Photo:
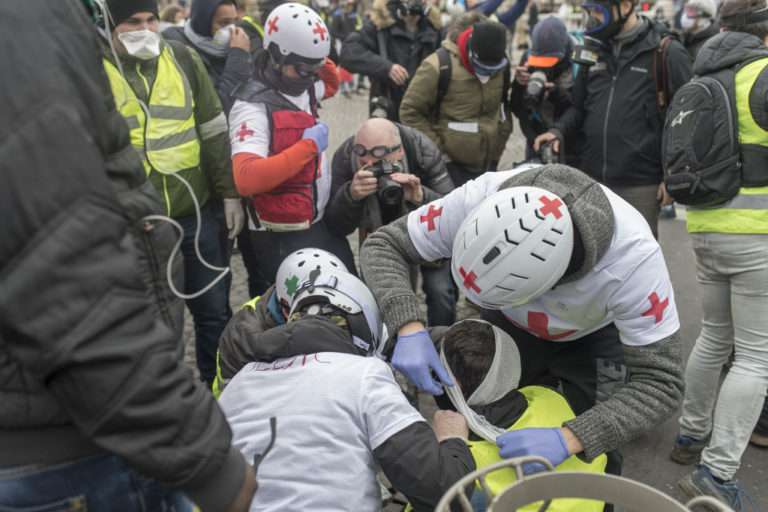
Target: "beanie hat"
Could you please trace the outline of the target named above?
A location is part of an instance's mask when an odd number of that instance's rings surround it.
[[[469,44],[470,49],[477,59],[484,64],[494,65],[506,58],[506,27],[499,22],[485,21],[474,24],[471,37]]]
[[[685,7],[693,7],[697,8],[702,15],[709,18],[714,19],[716,15],[717,11],[717,6],[714,0],[689,0],[685,5]]]
[[[192,4],[190,15],[190,23],[192,28],[195,33],[202,37],[212,37],[211,28],[216,9],[227,0],[195,0]]]
[[[137,13],[142,12],[150,12],[159,17],[157,0],[107,0],[107,5],[111,18],[110,23],[111,29],[119,25]]]
[[[531,49],[528,58],[527,65],[539,68],[549,68],[554,66],[560,61],[568,55],[571,45],[570,37],[564,24],[557,16],[550,16],[537,23],[533,29]]]

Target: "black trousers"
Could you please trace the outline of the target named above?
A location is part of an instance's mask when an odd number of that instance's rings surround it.
[[[481,317],[504,330],[514,339],[520,352],[522,370],[519,388],[530,385],[546,385],[560,388],[577,416],[592,407],[596,402],[605,400],[627,380],[626,370],[623,364],[623,351],[616,327],[612,324],[607,326],[576,341],[562,342],[544,340],[514,325],[499,311],[482,310]],[[607,454],[608,458],[607,473],[621,474],[622,456],[617,450]]]
[[[323,249],[337,256],[347,267],[350,273],[356,274],[353,255],[347,239],[331,233],[322,219],[306,230],[285,232],[259,231],[250,231],[252,255],[258,263],[259,278],[270,285],[275,282],[277,270],[283,259],[296,250],[309,247]]]

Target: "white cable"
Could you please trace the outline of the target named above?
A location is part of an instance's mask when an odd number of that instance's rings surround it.
[[[173,261],[180,249],[184,236],[184,228],[175,220],[165,215],[149,215],[142,218],[143,221],[167,221],[179,231],[179,237],[171,253],[167,264],[166,279],[172,292],[181,299],[187,300],[199,297],[211,289],[231,271],[230,267],[217,267],[206,261],[200,252],[199,239],[201,228],[201,211],[198,200],[191,185],[175,171],[165,171],[153,165],[154,170],[166,176],[172,176],[180,181],[187,189],[192,199],[195,210],[196,223],[194,245],[196,256],[202,265],[211,270],[222,272],[213,281],[198,291],[190,294],[182,293],[176,288],[172,278],[173,270]],[[106,25],[104,29],[111,53],[115,60],[118,71],[123,78],[127,82],[120,58],[116,51],[108,26],[113,19],[106,3],[102,0],[94,0],[95,4],[102,9]],[[145,126],[149,124],[152,118],[148,106],[136,96],[136,100],[146,117]],[[150,139],[145,137],[146,148],[145,157],[149,161],[149,153],[151,152]]]

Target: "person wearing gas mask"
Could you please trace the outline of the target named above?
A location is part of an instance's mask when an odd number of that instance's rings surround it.
[[[339,64],[352,73],[368,76],[371,82],[370,95],[371,112],[379,105],[384,105],[386,117],[393,121],[398,121],[400,105],[411,78],[424,59],[440,47],[440,12],[422,0],[374,0],[369,17],[360,30],[350,34],[344,42]]]
[[[677,90],[692,77],[690,58],[684,47],[671,36],[665,26],[636,14],[636,0],[590,0],[582,5],[587,19],[585,30],[586,49],[580,52],[582,66],[573,88],[573,106],[568,109],[548,132],[538,136],[534,144],[536,150],[545,142],[551,142],[555,152],[560,150],[559,138],[567,144],[580,130],[583,134],[583,144],[579,156],[580,168],[598,181],[607,185],[641,212],[656,236],[660,204],[669,204],[671,200],[662,185],[661,141],[666,108]]]
[[[187,299],[187,306],[194,317],[197,361],[201,379],[210,384],[215,376],[215,357],[219,337],[231,316],[229,301],[229,280],[220,278],[221,272],[210,269],[199,259],[219,268],[228,266],[229,256],[228,246],[243,227],[245,216],[232,178],[226,118],[213,85],[198,54],[179,42],[163,40],[158,33],[157,1],[153,0],[108,0],[112,43],[117,55],[105,51],[104,65],[116,104],[131,129],[132,144],[143,158],[145,172],[164,200],[166,214],[180,224],[184,231],[181,249],[184,259],[184,290],[187,295],[194,295],[218,281],[201,295]],[[145,103],[151,116],[147,116],[140,102]],[[190,188],[175,176],[186,181]]]
[[[521,129],[526,138],[526,159],[531,160],[538,157],[533,148],[535,138],[549,129],[572,104],[572,90],[574,78],[574,66],[571,60],[573,44],[564,24],[558,17],[551,16],[538,23],[534,28],[529,52],[522,56],[521,63],[517,68],[511,94],[511,109],[519,121]],[[564,162],[578,168],[578,134],[576,134],[565,148]],[[548,145],[538,156],[544,164],[561,160],[560,155],[546,149],[552,149]]]
[[[331,177],[325,151],[328,145],[328,127],[317,119],[319,100],[333,96],[338,91],[339,81],[336,65],[329,59],[330,35],[326,26],[317,13],[302,4],[286,3],[277,7],[267,18],[263,52],[256,56],[254,78],[236,94],[236,101],[230,114],[230,131],[235,184],[242,195],[251,199],[249,207],[249,225],[252,243],[264,280],[273,284],[280,263],[290,252],[307,247],[318,247],[338,256],[350,270],[355,268],[351,249],[346,239],[332,231],[324,216],[330,193]]]
[[[218,93],[226,114],[228,114],[234,100],[233,95],[234,90],[249,79],[253,70],[253,62],[249,37],[243,29],[235,24],[238,20],[235,0],[197,0],[192,4],[190,20],[182,27],[172,27],[165,30],[162,36],[167,40],[177,40],[196,50],[200,56]]]
[[[698,53],[705,42],[720,31],[720,25],[716,18],[717,14],[717,5],[714,0],[690,0],[683,6],[683,11],[680,17],[680,24],[683,35],[683,42],[690,55],[692,60],[695,60]]]
[[[495,170],[513,126],[508,99],[510,76],[509,62],[506,56],[506,29],[501,23],[488,21],[480,14],[468,13],[461,16],[449,30],[448,38],[442,43],[442,48],[424,61],[411,82],[402,103],[400,112],[403,123],[420,131],[432,139],[449,159],[448,170],[455,185],[459,186],[485,172]]]
[[[327,212],[327,220],[346,236],[358,228],[361,244],[367,235],[425,203],[440,197],[453,189],[453,183],[447,172],[445,162],[439,149],[429,138],[416,130],[384,119],[372,118],[365,122],[354,136],[344,141],[333,156],[331,198]],[[429,325],[450,325],[455,321],[457,292],[450,278],[450,266],[444,262],[421,267],[429,321]]]
[[[380,468],[392,485],[407,497],[417,512],[432,512],[445,491],[454,483],[476,468],[465,442],[468,434],[465,418],[452,411],[437,411],[431,427],[403,394],[390,367],[378,357],[385,343],[383,322],[375,299],[364,282],[344,271],[319,271],[305,281],[293,297],[286,324],[260,333],[244,333],[232,342],[238,344],[237,357],[231,361],[237,371],[218,401],[232,426],[234,442],[248,460],[260,459],[259,474],[261,486],[253,501],[252,510],[269,511],[327,510],[352,512],[381,510],[381,491],[376,475]],[[274,421],[275,443],[270,440],[270,423]]]

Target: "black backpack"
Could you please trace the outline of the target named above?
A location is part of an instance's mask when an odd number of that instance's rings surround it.
[[[685,205],[700,206],[713,206],[727,201],[735,196],[740,189],[742,164],[738,133],[738,116],[735,103],[735,75],[738,68],[728,68],[713,74],[694,78],[678,90],[668,110],[665,123],[662,147],[663,166],[667,191],[678,202]]]

